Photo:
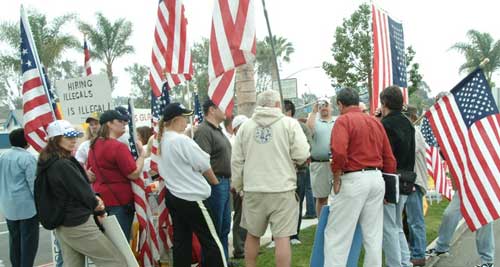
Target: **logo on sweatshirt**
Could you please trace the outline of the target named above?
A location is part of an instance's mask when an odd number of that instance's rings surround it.
[[[257,127],[255,135],[255,139],[257,143],[261,144],[265,144],[270,142],[272,138],[272,132],[270,127]]]

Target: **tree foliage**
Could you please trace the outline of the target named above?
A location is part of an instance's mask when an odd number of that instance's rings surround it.
[[[204,101],[207,97],[208,93],[208,83],[209,85],[208,76],[208,68],[209,46],[209,41],[207,38],[203,38],[200,42],[193,43],[192,49],[193,69],[194,69],[193,82],[195,88],[198,92],[199,97],[200,101]]]
[[[486,77],[491,87],[495,86],[491,79],[494,72],[500,69],[500,40],[495,41],[489,33],[483,33],[476,30],[469,30],[467,33],[468,42],[459,42],[454,44],[450,49],[457,51],[465,56],[465,63],[460,66],[459,72],[471,72],[480,65],[480,64],[485,58],[489,58],[489,63],[485,65],[483,69]]]
[[[258,41],[256,47],[257,83],[256,87],[258,91],[262,91],[270,88],[272,84],[272,81],[276,81],[278,75],[277,70],[273,56],[271,44],[271,39],[267,36],[262,40]],[[275,48],[276,55],[278,63],[279,68],[283,62],[289,63],[291,59],[291,55],[296,51],[292,43],[286,39],[286,38],[274,35],[273,37]]]
[[[128,43],[132,33],[132,23],[124,18],[120,18],[113,22],[109,20],[102,13],[98,12],[96,15],[96,25],[94,26],[85,22],[79,22],[79,27],[82,32],[86,34],[92,46],[90,52],[92,57],[104,63],[109,81],[113,91],[116,80],[113,76],[113,71],[112,66],[116,59],[128,54],[134,53],[134,47]]]
[[[371,47],[370,8],[368,4],[362,4],[349,18],[345,18],[341,26],[337,27],[334,36],[334,42],[331,49],[332,54],[334,59],[334,63],[324,62],[323,67],[327,75],[332,78],[332,84],[333,88],[346,87],[354,88],[361,92],[365,92],[367,88],[371,88],[372,49]]]
[[[131,95],[134,100],[134,106],[138,108],[151,108],[151,93],[152,91],[149,80],[149,69],[147,66],[138,64],[139,63],[134,63],[133,65],[125,68],[125,71],[129,73],[131,81],[132,89]]]
[[[75,20],[75,14],[68,14],[57,17],[50,21],[48,21],[46,16],[35,10],[28,10],[28,18],[41,63],[45,66],[50,80],[69,78],[78,71],[78,64],[72,61],[62,60],[64,52],[79,47],[79,44],[76,38],[65,30],[65,27]],[[9,93],[18,107],[20,96],[21,83],[20,45],[20,26],[19,22],[11,22],[7,21],[0,23],[0,41],[4,44],[5,49],[0,52],[0,94]]]

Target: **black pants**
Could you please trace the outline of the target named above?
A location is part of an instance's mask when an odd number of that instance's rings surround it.
[[[244,245],[247,233],[246,229],[240,227],[241,220],[242,214],[242,199],[238,193],[233,193],[233,210],[234,210],[232,231],[233,237],[233,248],[234,246],[233,255],[236,258],[244,256]]]
[[[290,237],[292,239],[299,239],[299,236],[302,218],[303,203],[305,198],[306,186],[305,182],[306,182],[307,169],[301,169],[297,171],[297,185],[296,192],[297,196],[299,199],[299,212],[297,228],[297,234]]]
[[[171,216],[174,230],[174,238],[173,255],[174,267],[190,267],[192,256],[192,233],[195,233],[201,245],[203,254],[205,257],[205,267],[220,267],[227,266],[225,260],[224,252],[208,209],[206,204],[202,201],[187,201],[176,197],[167,191],[165,202]]]
[[[13,267],[30,267],[34,266],[34,262],[38,247],[39,239],[39,221],[36,215],[34,217],[23,220],[6,220],[9,233],[9,238],[10,260]]]

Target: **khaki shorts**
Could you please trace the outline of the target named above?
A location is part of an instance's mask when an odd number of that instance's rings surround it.
[[[311,162],[310,167],[311,183],[312,193],[315,198],[327,198],[331,191],[331,182],[333,179],[333,175],[331,170],[331,166],[330,162]]]
[[[288,237],[296,234],[297,230],[299,212],[298,199],[296,196],[295,191],[286,191],[288,192],[273,193],[245,192],[243,198],[243,204],[241,223],[241,227],[245,228],[253,236],[259,237],[263,236],[266,230],[269,223],[273,237]]]

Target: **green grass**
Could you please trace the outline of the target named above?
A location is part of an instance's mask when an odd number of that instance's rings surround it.
[[[302,243],[301,245],[296,245],[292,246],[292,267],[309,267],[310,256],[312,249],[316,227],[317,226],[312,226],[302,230],[301,229],[300,236]],[[427,231],[427,240],[428,244],[434,240],[437,236],[438,228],[441,222],[441,218],[444,211],[448,204],[448,200],[444,200],[437,204],[429,205],[428,211],[425,219]],[[270,267],[275,266],[274,249],[267,249],[264,245],[261,249],[262,254],[258,256],[257,266],[262,267]],[[239,266],[244,266],[244,260],[235,261],[241,265]],[[363,261],[363,251],[360,258],[360,265]]]

